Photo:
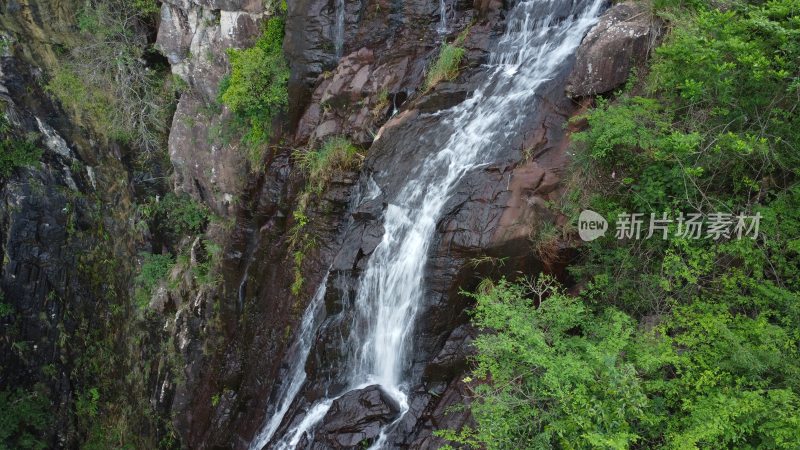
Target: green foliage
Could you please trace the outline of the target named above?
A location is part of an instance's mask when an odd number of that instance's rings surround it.
[[[228,106],[235,115],[240,125],[246,127],[244,141],[251,149],[260,147],[269,141],[272,121],[288,104],[288,96],[287,85],[290,72],[282,51],[282,46],[284,31],[284,18],[275,16],[267,21],[262,35],[251,48],[240,50],[232,49],[228,50],[231,68],[230,74],[221,81],[219,89],[219,100]],[[251,161],[254,165],[258,163],[257,157],[260,153],[251,153]]]
[[[175,263],[174,257],[169,255],[141,253],[143,260],[140,272],[135,279],[136,287],[136,301],[140,308],[146,307],[155,289],[168,275]]]
[[[473,377],[484,381],[476,386],[474,393],[478,400],[471,408],[478,424],[477,431],[467,433],[456,440],[484,444],[487,449],[521,448],[550,448],[564,446],[571,448],[625,448],[638,439],[632,424],[646,419],[645,408],[647,400],[633,366],[623,360],[622,354],[630,344],[635,327],[631,319],[618,311],[610,310],[596,317],[579,299],[565,295],[550,278],[543,277],[529,287],[500,280],[491,290],[472,295],[477,301],[474,324],[494,331],[480,336],[475,342],[478,353]],[[536,308],[533,300],[526,297],[532,289],[540,308]]]
[[[452,80],[457,77],[460,69],[460,64],[466,51],[462,46],[471,29],[472,23],[460,33],[452,43],[444,43],[440,49],[437,59],[427,71],[424,87],[425,91],[429,90],[438,83],[444,80]]]
[[[595,177],[605,188],[583,204],[610,218],[621,212],[666,212],[674,218],[680,212],[720,212],[795,216],[785,205],[776,210],[775,199],[793,203],[800,148],[800,115],[795,113],[800,102],[800,86],[792,68],[800,56],[796,10],[789,2],[779,1],[762,4],[735,4],[725,11],[702,7],[692,10],[672,8],[665,14],[673,23],[672,31],[656,54],[649,76],[643,83],[647,97],[624,93],[613,103],[602,100],[584,116],[590,127],[574,136],[579,170],[584,178]],[[612,236],[588,244],[585,263],[574,270],[583,278],[598,278],[605,299],[631,311],[668,308],[669,303],[690,301],[700,291],[699,280],[716,280],[734,267],[723,261],[742,260],[745,266],[735,269],[764,282],[785,286],[788,274],[767,273],[763,268],[791,258],[770,233],[779,232],[774,228],[762,230],[762,239],[757,242],[741,242],[724,245],[707,240],[653,239],[642,242],[632,254],[628,243],[619,243]]]
[[[160,199],[142,206],[144,218],[150,221],[154,230],[177,240],[182,237],[202,233],[212,216],[209,209],[188,195],[170,192]]]
[[[0,449],[45,449],[46,444],[40,440],[42,435],[47,429],[52,419],[50,412],[51,405],[41,386],[34,386],[34,389],[28,390],[17,388],[13,390],[7,389],[0,391]]]
[[[16,168],[33,165],[38,162],[43,152],[31,140],[14,138],[11,133],[11,127],[4,115],[0,117],[0,178],[8,178]]]
[[[193,273],[200,284],[212,284],[218,280],[219,274],[214,271],[220,259],[222,250],[220,246],[212,241],[206,239],[202,239],[202,243],[204,252],[204,259],[198,262],[196,266],[193,267]]]
[[[724,239],[655,238],[625,241],[610,235],[582,246],[579,260],[570,267],[580,289],[570,296],[546,279],[533,283],[483,282],[476,294],[475,324],[488,332],[478,338],[472,410],[477,423],[476,429],[439,431],[448,440],[471,447],[510,448],[797,448],[800,441],[800,263],[797,231],[800,227],[800,187],[796,180],[800,159],[800,85],[796,69],[800,54],[800,10],[794,0],[762,2],[658,2],[656,11],[670,22],[670,32],[656,52],[646,78],[635,81],[611,100],[600,100],[583,116],[589,127],[574,136],[576,188],[568,197],[576,211],[587,207],[613,219],[619,212],[666,213],[674,219],[680,212],[761,214],[759,238]]]
[[[634,318],[616,308],[595,306],[581,298],[566,295],[551,278],[543,277],[532,283],[512,283],[502,280],[489,289],[471,295],[476,301],[474,324],[490,331],[476,338],[476,366],[468,381],[474,384],[472,411],[477,428],[437,433],[445,438],[470,447],[492,449],[533,448],[727,448],[731,447],[794,448],[800,440],[800,396],[797,323],[778,324],[767,307],[756,314],[738,312],[729,306],[702,301],[675,309],[651,329],[637,327]]]
[[[77,397],[75,404],[76,404],[76,414],[80,417],[85,418],[90,420],[94,418],[98,415],[98,403],[100,399],[100,395],[99,390],[95,387],[88,389],[88,390]]]
[[[14,312],[14,308],[10,305],[5,302],[1,294],[0,296],[0,318],[3,318],[10,315]]]

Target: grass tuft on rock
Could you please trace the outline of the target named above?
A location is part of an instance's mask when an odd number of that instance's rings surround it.
[[[449,81],[454,79],[458,76],[461,62],[465,54],[465,50],[462,46],[466,38],[470,31],[471,26],[467,26],[456,38],[453,43],[443,45],[435,62],[428,70],[425,81],[425,90],[427,91],[440,82],[445,80]]]
[[[458,76],[460,64],[465,52],[463,48],[453,44],[444,44],[441,48],[437,59],[426,75],[425,88],[428,90],[440,82],[446,80],[451,80]]]
[[[358,168],[363,158],[356,147],[346,137],[334,137],[329,139],[317,150],[295,152],[295,158],[298,164],[308,177],[309,193],[321,194],[327,184],[335,173],[339,171]]]

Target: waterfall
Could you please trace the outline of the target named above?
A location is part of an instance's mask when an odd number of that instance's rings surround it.
[[[279,426],[295,397],[305,382],[307,375],[305,371],[305,365],[313,343],[314,337],[324,305],[328,274],[326,273],[309,305],[304,313],[295,341],[291,348],[287,351],[287,355],[293,356],[295,360],[289,361],[289,370],[285,378],[288,384],[280,388],[274,402],[274,410],[252,442],[249,448],[253,450],[262,448],[268,442]]]
[[[358,283],[355,300],[349,313],[353,321],[348,338],[348,347],[353,349],[341,366],[350,385],[335,396],[316,400],[301,421],[275,442],[274,448],[293,449],[306,433],[312,433],[335,399],[349,391],[377,383],[401,405],[402,414],[408,409],[407,393],[413,380],[407,379],[415,320],[423,300],[424,291],[423,278],[430,248],[435,236],[435,227],[444,206],[465,174],[479,166],[490,162],[500,149],[508,146],[511,139],[524,132],[524,120],[537,106],[539,89],[563,69],[588,30],[596,21],[605,0],[524,0],[518,2],[509,14],[505,32],[490,55],[485,79],[468,99],[449,110],[437,113],[450,134],[446,141],[418,163],[394,198],[389,199],[383,218],[384,235],[370,257]],[[436,129],[421,132],[419,144],[434,142]],[[387,439],[383,431],[372,448],[380,448]],[[258,436],[273,434],[277,424],[269,432]],[[258,439],[261,445],[270,439]]]
[[[335,56],[338,59],[342,57],[344,40],[345,12],[345,4],[344,0],[335,0],[335,8],[334,41]]]
[[[440,17],[439,24],[436,31],[440,34],[443,34],[447,32],[447,26],[446,7],[445,0],[439,0],[439,11]]]
[[[351,361],[344,366],[351,368],[349,376],[352,387],[368,384],[380,384],[389,392],[401,392],[403,388],[403,373],[408,364],[410,342],[422,296],[424,270],[435,227],[444,205],[463,176],[474,167],[491,161],[491,157],[510,135],[522,132],[520,126],[526,112],[535,107],[537,88],[550,79],[572,54],[599,13],[603,0],[579,1],[567,6],[569,14],[556,15],[564,9],[564,1],[529,0],[521,2],[513,9],[507,24],[507,30],[489,60],[490,74],[482,86],[466,101],[448,111],[444,118],[455,130],[441,149],[424,159],[385,210],[383,239],[374,251],[360,280],[355,303],[356,313],[350,339],[357,344]],[[406,398],[396,398],[402,404]]]

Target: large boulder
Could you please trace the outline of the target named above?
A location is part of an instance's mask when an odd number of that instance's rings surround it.
[[[330,449],[354,448],[366,444],[372,443],[378,436],[382,427],[394,421],[400,414],[399,404],[376,384],[362,389],[351,391],[334,401],[331,407],[323,419],[322,424],[315,436],[316,443]]]
[[[652,15],[645,3],[628,1],[614,5],[605,12],[596,26],[588,33],[577,52],[575,65],[568,79],[566,90],[571,97],[580,97],[608,92],[622,85],[626,80],[631,70],[637,62],[642,62],[646,57],[657,34]]]

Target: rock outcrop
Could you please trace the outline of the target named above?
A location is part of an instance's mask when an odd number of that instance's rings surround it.
[[[623,84],[636,64],[644,61],[658,35],[657,21],[646,3],[627,1],[612,6],[602,17],[597,25],[589,32],[579,48],[577,53],[575,66],[568,80],[567,93],[573,97],[581,97],[610,92]]]
[[[376,384],[362,389],[351,391],[334,401],[322,421],[322,425],[315,435],[315,448],[328,449],[361,448],[374,442],[383,427],[397,418],[400,412],[399,404]]]
[[[187,86],[179,101],[170,131],[168,148],[171,161],[175,170],[175,188],[210,206],[217,214],[233,215],[235,203],[245,189],[248,170],[246,153],[236,139],[221,134],[231,117],[226,109],[217,104],[219,83],[228,70],[227,48],[241,49],[251,46],[261,33],[261,23],[273,12],[266,9],[261,1],[232,1],[216,0],[204,2],[169,0],[161,5],[161,18],[156,45],[169,61],[173,74],[184,80]]]

